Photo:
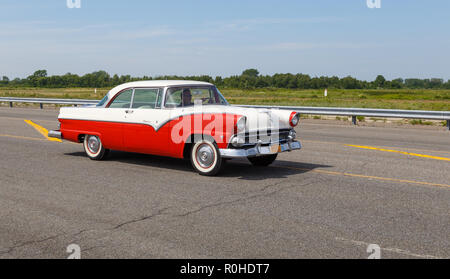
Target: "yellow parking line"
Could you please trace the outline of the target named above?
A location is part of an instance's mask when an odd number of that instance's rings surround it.
[[[400,179],[381,177],[364,175],[347,173],[341,172],[330,171],[315,169],[302,168],[285,166],[274,166],[274,167],[291,169],[296,170],[309,171],[323,174],[339,176],[346,176],[350,177],[363,178],[371,180],[371,179],[374,180],[387,181],[395,183],[403,183],[420,185],[433,186],[439,187],[450,188],[450,185],[446,184],[442,184],[426,182],[409,180],[404,179]]]
[[[450,158],[440,157],[428,155],[413,153],[401,151],[386,149],[373,147],[367,146],[350,145],[346,145],[346,146],[364,149],[375,150],[379,151],[388,152],[397,153],[405,155],[414,156],[424,158],[433,159],[437,160],[450,161]]]
[[[436,150],[424,149],[412,148],[406,147],[402,149],[404,149],[417,151],[426,152],[430,152],[445,153],[450,154],[450,152],[448,151]],[[346,145],[346,144],[338,142],[326,141],[307,140],[302,140],[302,142],[309,142],[314,143],[329,144]],[[379,147],[382,147],[390,149],[397,148],[402,148],[400,147],[381,146]]]
[[[420,185],[431,186],[439,187],[450,188],[450,185],[444,184],[432,183],[426,182],[416,181],[401,179],[389,178],[372,176],[356,174],[347,173],[341,172],[329,171],[317,169],[312,169],[295,167],[274,165],[273,167],[289,169],[307,171],[324,174],[331,175],[340,176],[344,176],[377,180],[393,182],[394,183],[403,183]],[[30,140],[45,141],[45,139],[36,138],[12,135],[0,134],[0,137],[6,137],[22,139]],[[40,127],[40,126],[30,121],[32,123]]]
[[[24,120],[25,122],[34,128],[48,140],[51,141],[58,142],[62,142],[62,140],[56,138],[52,138],[48,137],[48,130],[41,126],[35,123],[30,120]]]

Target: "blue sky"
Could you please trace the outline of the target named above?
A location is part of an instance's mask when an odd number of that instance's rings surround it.
[[[68,9],[65,0],[0,0],[0,76],[25,77],[38,69],[47,69],[50,74],[63,74],[68,72],[82,74],[102,69],[112,74],[130,74],[134,76],[175,74],[180,75],[193,75],[202,74],[227,76],[240,73],[247,68],[257,68],[263,74],[286,73],[306,73],[312,76],[335,75],[341,77],[349,75],[362,79],[373,80],[379,73],[390,79],[399,77],[438,78],[450,79],[450,0],[381,0],[381,9],[368,9],[365,0],[320,0],[302,1],[234,0],[222,1],[186,0],[182,1],[138,0],[81,0],[81,9]]]

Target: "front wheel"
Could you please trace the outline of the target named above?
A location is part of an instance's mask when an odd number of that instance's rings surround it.
[[[273,155],[268,155],[256,157],[249,157],[248,160],[255,166],[267,166],[273,163],[276,159],[278,155],[279,154],[271,154]]]
[[[109,149],[105,149],[99,137],[97,136],[90,135],[86,135],[83,143],[84,149],[88,157],[93,160],[101,160],[105,158],[108,154],[109,153]]]
[[[209,176],[213,176],[219,173],[221,169],[223,164],[223,160],[221,157],[220,152],[216,144],[212,142],[206,140],[202,140],[197,142],[192,146],[190,159],[191,163],[194,168],[200,175]]]

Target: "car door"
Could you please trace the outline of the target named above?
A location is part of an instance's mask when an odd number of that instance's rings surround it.
[[[165,129],[160,129],[161,124],[163,124],[165,117],[161,107],[162,94],[163,90],[159,88],[135,88],[134,91],[131,108],[125,111],[124,142],[127,151],[134,152],[151,154],[164,155],[167,149],[168,134]]]
[[[94,122],[95,127],[97,131],[101,134],[101,139],[105,147],[110,148],[108,149],[124,150],[123,131],[125,117],[126,111],[130,109],[133,93],[133,89],[126,89],[116,95],[114,99],[108,104],[106,108],[102,108],[98,116],[99,121]]]

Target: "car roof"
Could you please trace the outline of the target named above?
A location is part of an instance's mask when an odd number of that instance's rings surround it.
[[[141,81],[125,83],[118,86],[110,90],[108,94],[110,98],[111,97],[123,90],[128,88],[141,87],[161,87],[182,86],[186,85],[189,86],[193,86],[197,85],[202,86],[212,86],[213,84],[206,82],[187,80],[149,80],[147,81]]]

